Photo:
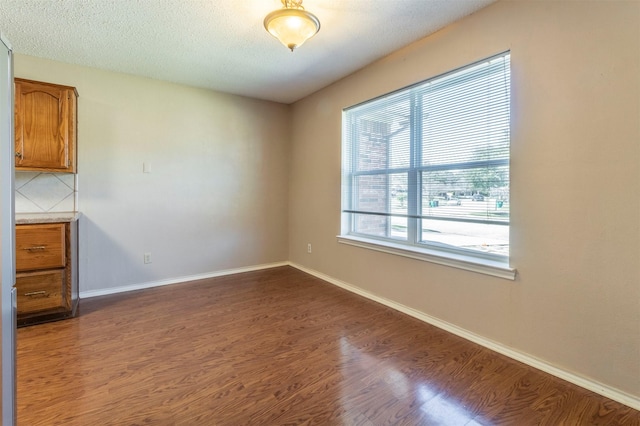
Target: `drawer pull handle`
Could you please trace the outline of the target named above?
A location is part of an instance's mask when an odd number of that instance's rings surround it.
[[[46,246],[42,245],[44,246],[35,246],[23,248],[23,250],[32,251],[42,251],[46,249]]]
[[[42,290],[44,291],[36,291],[32,292],[24,293],[24,296],[31,296],[46,295],[46,291]]]

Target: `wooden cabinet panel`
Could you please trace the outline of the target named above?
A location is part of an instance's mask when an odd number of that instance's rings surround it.
[[[75,173],[76,169],[77,92],[73,87],[57,85],[15,78],[15,165],[17,170],[39,170]]]
[[[71,222],[34,224],[20,224],[16,226],[16,287],[18,291],[17,305],[18,315],[18,326],[22,326],[72,317],[76,315],[78,303],[77,240],[78,221]]]
[[[64,309],[65,305],[64,301],[65,273],[64,268],[59,270],[17,274],[16,278],[17,298],[17,308],[18,315],[59,308]]]
[[[16,226],[16,271],[37,270],[56,268],[64,268],[66,264],[65,235],[65,225],[61,223],[47,224],[21,225]]]

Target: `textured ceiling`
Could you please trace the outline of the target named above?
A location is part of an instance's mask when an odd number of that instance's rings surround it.
[[[278,0],[0,0],[0,30],[13,46],[14,52],[64,62],[137,75],[262,99],[291,103],[308,95],[382,57],[449,24],[489,4],[495,0],[303,0],[306,10],[316,15],[321,23],[321,30],[316,36],[292,53],[264,30],[262,22],[266,14],[283,6]]]

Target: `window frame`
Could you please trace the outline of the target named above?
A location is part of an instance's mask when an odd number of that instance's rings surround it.
[[[427,220],[442,220],[450,222],[467,222],[510,227],[510,220],[471,219],[467,217],[445,217],[425,215],[423,205],[425,195],[423,182],[425,173],[441,171],[477,170],[507,167],[507,178],[510,171],[510,135],[506,137],[508,154],[505,158],[465,161],[431,165],[424,165],[421,158],[425,145],[422,132],[423,114],[422,102],[427,91],[419,89],[430,84],[442,84],[442,88],[453,87],[452,83],[446,84],[447,76],[459,76],[461,72],[501,58],[510,58],[510,50],[446,73],[344,109],[343,114],[342,159],[343,163],[342,186],[341,234],[337,238],[340,243],[407,257],[514,280],[517,271],[510,266],[510,256],[463,248],[424,239],[423,222]],[[393,149],[386,148],[387,163],[386,167],[363,170],[358,169],[357,163],[363,159],[358,155],[360,130],[356,128],[355,121],[362,119],[368,112],[381,109],[409,101],[409,161],[407,167],[392,167],[389,160]],[[387,177],[385,188],[388,207],[386,212],[359,210],[352,207],[358,203],[354,196],[358,189],[358,177],[376,175]],[[391,177],[396,174],[407,174],[406,214],[398,214],[391,211]],[[386,223],[387,231],[384,237],[357,232],[355,224],[359,214],[389,217]],[[392,217],[406,218],[406,241],[391,237]],[[510,109],[509,105],[507,126],[510,134]],[[385,104],[378,102],[392,99]],[[505,83],[510,88],[510,80]]]

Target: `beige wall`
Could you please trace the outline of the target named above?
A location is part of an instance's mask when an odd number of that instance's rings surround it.
[[[609,386],[640,399],[640,2],[549,2],[507,1],[493,5],[342,80],[293,105],[289,258],[292,262],[422,312],[577,375]],[[511,263],[519,272],[515,282],[336,243],[340,228],[341,109],[510,48],[512,67]],[[305,253],[308,242],[313,243],[313,254]]]
[[[80,292],[111,289],[284,261],[288,255],[288,206],[289,106],[218,93],[159,81],[66,64],[16,54],[14,76],[76,86],[79,93],[78,166],[78,206],[83,215],[80,238]],[[152,252],[152,264],[143,264],[144,252]],[[150,162],[151,173],[143,174],[143,162]]]

